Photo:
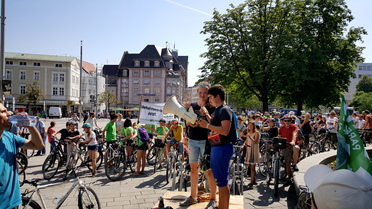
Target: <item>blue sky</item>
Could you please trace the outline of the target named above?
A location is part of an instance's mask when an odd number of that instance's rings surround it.
[[[29,53],[80,57],[80,40],[83,40],[83,60],[99,66],[106,64],[118,64],[125,50],[131,53],[138,53],[148,44],[153,44],[165,47],[167,41],[172,49],[175,44],[180,55],[189,55],[189,85],[193,85],[200,73],[199,68],[203,66],[204,60],[199,56],[207,50],[204,40],[207,36],[200,34],[205,21],[210,21],[214,7],[223,14],[232,2],[235,6],[244,1],[242,0],[113,0],[6,0],[5,52]],[[371,35],[363,36],[364,42],[359,44],[366,47],[363,53],[366,62],[372,62],[372,24],[370,20],[372,4],[371,0],[346,0],[355,18],[350,25],[364,27]]]

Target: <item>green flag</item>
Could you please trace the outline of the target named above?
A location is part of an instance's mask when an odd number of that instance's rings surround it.
[[[338,141],[337,154],[336,165],[336,169],[348,169],[354,172],[358,171],[358,169],[362,168],[372,175],[372,164],[361,140],[357,130],[356,130],[353,120],[348,111],[348,108],[343,95],[340,95],[341,104],[339,124]]]

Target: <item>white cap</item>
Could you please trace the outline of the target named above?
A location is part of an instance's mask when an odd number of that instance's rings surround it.
[[[360,209],[371,208],[372,188],[372,177],[368,172],[361,168],[355,174],[353,171],[345,169],[334,171],[330,168],[328,166],[319,164],[312,167],[307,170],[304,177],[307,187],[313,192],[316,205],[320,209],[331,209],[335,208],[339,209],[356,208]]]

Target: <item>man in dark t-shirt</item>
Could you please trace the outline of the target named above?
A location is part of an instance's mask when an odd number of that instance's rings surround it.
[[[72,152],[76,142],[78,141],[70,139],[76,136],[81,134],[79,132],[76,128],[77,124],[77,123],[72,121],[70,124],[69,128],[70,128],[67,134],[66,140],[64,140],[68,143],[67,146],[67,157],[69,157],[71,153]]]
[[[64,149],[63,149],[65,154],[67,154],[67,144],[65,140],[67,139],[65,138],[69,136],[70,122],[66,122],[66,128],[62,129],[57,132],[56,132],[51,135],[55,137],[57,133],[61,134],[60,138],[59,143],[63,143],[63,145]]]

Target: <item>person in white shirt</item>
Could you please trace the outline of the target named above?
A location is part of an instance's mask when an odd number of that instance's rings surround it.
[[[88,119],[86,120],[86,124],[87,123],[91,124],[92,128],[91,129],[93,130],[98,129],[102,129],[97,125],[97,121],[95,117],[95,113],[93,112],[91,112]]]
[[[75,137],[78,138],[84,136],[85,140],[83,141],[79,141],[77,144],[77,146],[82,143],[88,144],[87,145],[89,158],[92,160],[92,177],[96,177],[95,176],[97,172],[96,167],[96,161],[98,149],[98,143],[96,138],[96,134],[92,131],[91,126],[92,128],[91,124],[87,123],[86,123],[82,125],[83,131],[83,133]]]
[[[354,125],[357,129],[358,127],[359,118],[356,113],[352,113],[352,119],[354,123]]]
[[[366,122],[363,118],[363,116],[364,115],[360,114],[359,115],[358,127],[356,128],[360,129],[364,129],[363,128]]]
[[[333,111],[332,110],[326,122],[328,131],[329,131],[329,136],[333,144],[335,144],[337,148],[337,131],[338,120],[336,116],[335,118],[336,113]]]

